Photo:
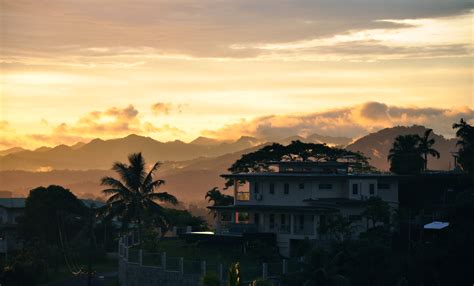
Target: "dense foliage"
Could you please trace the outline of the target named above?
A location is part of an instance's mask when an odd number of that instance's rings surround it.
[[[350,160],[356,170],[360,172],[373,171],[374,169],[368,162],[368,158],[364,156],[360,153],[338,148],[330,147],[325,144],[308,143],[304,143],[300,141],[292,141],[290,145],[285,146],[277,143],[265,146],[254,152],[245,154],[232,165],[228,170],[232,173],[246,173],[253,172],[270,171],[268,163],[276,161],[309,161],[328,162],[344,160]],[[227,180],[226,187],[233,186],[233,180]]]
[[[177,204],[177,199],[173,196],[165,192],[158,193],[154,191],[166,182],[163,180],[154,180],[154,172],[160,167],[160,162],[155,163],[147,173],[145,160],[140,153],[135,153],[128,156],[129,164],[117,162],[113,165],[112,170],[116,171],[121,180],[110,177],[104,177],[101,184],[110,187],[102,192],[108,196],[106,217],[115,217],[120,219],[122,223],[122,227],[126,229],[130,223],[136,223],[140,230],[145,219],[163,224],[165,219],[163,212],[163,208],[154,201],[168,202],[173,204]]]
[[[472,175],[474,174],[474,127],[470,125],[465,121],[462,118],[459,123],[453,124],[453,128],[457,129],[456,134],[458,139],[457,144],[459,146],[458,161],[463,170],[467,172]]]

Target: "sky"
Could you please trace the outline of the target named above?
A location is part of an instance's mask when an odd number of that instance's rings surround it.
[[[271,139],[294,135],[318,134],[356,138],[385,127],[418,124],[425,125],[448,137],[454,134],[451,125],[462,117],[474,123],[474,77],[473,46],[474,6],[471,1],[457,0],[361,0],[325,0],[303,1],[263,0],[176,0],[138,1],[110,0],[95,1],[59,0],[43,1],[1,0],[0,13],[0,149],[15,147],[33,148],[88,141],[94,138],[117,138],[133,133],[164,141],[180,140],[188,142],[199,136],[227,139],[236,139],[244,135]]]

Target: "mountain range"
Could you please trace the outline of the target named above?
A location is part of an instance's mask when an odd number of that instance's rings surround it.
[[[159,160],[164,163],[156,174],[167,182],[161,190],[175,194],[181,201],[188,202],[203,201],[205,192],[215,186],[223,187],[224,181],[219,175],[226,172],[228,167],[244,154],[258,149],[269,142],[251,137],[242,137],[235,141],[221,141],[201,136],[188,144],[181,141],[160,142],[148,137],[130,135],[123,138],[108,140],[95,139],[88,143],[79,143],[72,146],[61,145],[53,148],[44,147],[34,150],[15,149],[0,157],[0,175],[1,189],[11,192],[15,195],[27,195],[28,190],[41,185],[57,184],[65,186],[81,197],[92,198],[100,197],[100,179],[107,175],[115,175],[109,170],[114,161],[125,161],[128,154],[141,151],[149,164]],[[423,134],[426,128],[421,126],[387,128],[367,135],[352,142],[350,138],[322,136],[315,133],[307,137],[293,136],[278,140],[279,143],[286,144],[294,140],[335,145],[363,153],[370,158],[371,164],[381,170],[387,170],[389,166],[386,158],[396,136],[408,134]],[[447,139],[440,135],[433,134],[436,142],[434,147],[441,153],[441,159],[429,158],[429,168],[446,170],[453,166],[451,152],[456,150],[456,139]]]

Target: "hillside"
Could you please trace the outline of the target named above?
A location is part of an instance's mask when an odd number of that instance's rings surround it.
[[[427,128],[415,125],[410,127],[398,126],[396,127],[383,129],[377,132],[362,137],[346,147],[348,150],[361,152],[370,158],[370,163],[377,168],[381,170],[389,170],[389,162],[387,161],[387,157],[392,146],[395,138],[400,135],[417,134],[422,136]],[[432,137],[436,140],[434,148],[440,152],[440,159],[430,157],[428,163],[428,168],[434,170],[449,170],[453,165],[453,159],[450,152],[457,150],[456,145],[456,139],[447,139],[442,136],[433,133]]]

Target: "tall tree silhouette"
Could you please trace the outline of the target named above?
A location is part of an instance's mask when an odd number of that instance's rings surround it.
[[[234,199],[232,196],[223,194],[217,187],[214,187],[206,193],[205,197],[208,201],[213,203],[213,206],[223,206],[232,205],[234,201]],[[215,217],[215,212],[214,215]]]
[[[115,162],[112,168],[118,174],[120,179],[116,179],[112,177],[106,177],[102,178],[102,185],[111,187],[102,191],[106,195],[110,196],[107,201],[108,207],[108,215],[120,218],[124,226],[131,222],[137,223],[140,231],[143,221],[145,213],[148,212],[158,216],[163,216],[162,207],[154,201],[168,202],[173,204],[177,204],[177,200],[174,196],[164,192],[156,192],[154,191],[166,182],[160,179],[154,180],[154,174],[161,164],[157,161],[147,173],[145,161],[141,153],[134,153],[128,156],[129,164]]]
[[[462,168],[462,169],[471,174],[474,175],[474,127],[468,124],[464,119],[460,119],[460,122],[453,124],[453,128],[457,129],[456,134],[458,140],[456,145],[460,147],[458,156],[458,162]]]
[[[420,137],[419,146],[420,151],[423,155],[424,161],[424,170],[427,170],[428,159],[428,155],[430,155],[439,159],[440,157],[440,153],[432,147],[435,143],[435,139],[433,138],[429,138],[432,133],[433,129],[427,129],[424,134],[423,137]]]
[[[391,171],[397,174],[414,174],[418,173],[423,169],[424,165],[424,160],[421,152],[419,147],[420,143],[420,137],[417,135],[401,135],[397,137],[396,136],[393,146],[390,150],[387,158],[390,163],[390,171]]]

